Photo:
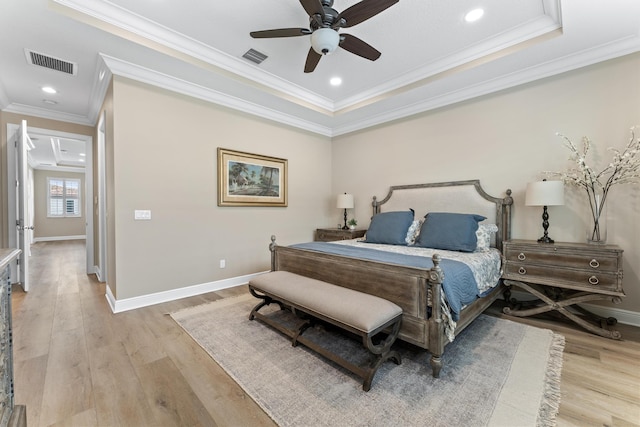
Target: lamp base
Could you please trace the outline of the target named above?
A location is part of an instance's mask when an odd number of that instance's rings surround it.
[[[548,233],[549,223],[548,221],[549,217],[547,209],[547,205],[543,207],[543,211],[542,218],[543,220],[542,224],[544,232],[542,237],[538,239],[539,244],[540,243],[555,243],[553,242],[555,241],[548,237]]]
[[[344,212],[344,226],[341,228],[344,230],[348,230],[349,228],[347,224],[347,210],[345,207]]]

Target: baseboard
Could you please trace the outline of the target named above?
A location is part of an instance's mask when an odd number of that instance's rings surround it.
[[[95,265],[93,268],[93,273],[97,275],[96,276],[99,282],[104,282],[104,280],[102,278],[102,274],[101,270],[99,266]]]
[[[640,312],[635,312],[633,311],[593,304],[588,304],[580,304],[580,306],[590,311],[599,316],[607,318],[612,317],[616,318],[619,323],[633,326],[640,327]],[[535,299],[532,295],[523,291],[516,290],[512,290],[512,296],[518,300],[523,301]]]
[[[264,272],[258,273],[226,279],[167,291],[120,300],[115,299],[108,284],[106,287],[106,298],[113,313],[118,313],[161,303],[177,300],[184,298],[203,294],[242,285],[247,283],[254,277]]]
[[[627,310],[620,309],[613,307],[608,307],[592,304],[579,304],[584,308],[590,311],[599,316],[607,318],[608,317],[613,317],[617,319],[618,323],[629,325],[637,327],[640,327],[640,313]]]
[[[63,236],[41,237],[35,237],[34,239],[34,243],[42,242],[55,241],[76,240],[86,240],[86,235],[75,235],[73,236]]]

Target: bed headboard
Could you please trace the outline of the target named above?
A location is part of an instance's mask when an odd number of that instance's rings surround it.
[[[378,200],[374,195],[372,204],[374,215],[380,212],[385,212],[406,210],[412,208],[415,212],[415,218],[420,218],[430,212],[451,212],[477,214],[487,217],[484,223],[493,223],[497,225],[498,231],[492,244],[502,251],[502,241],[510,239],[511,231],[511,207],[513,203],[510,189],[506,189],[506,196],[502,198],[494,197],[487,194],[482,188],[479,180],[445,182],[392,186],[384,199]]]

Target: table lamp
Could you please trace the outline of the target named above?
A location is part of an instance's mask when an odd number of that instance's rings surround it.
[[[337,208],[344,209],[344,226],[341,228],[344,230],[348,230],[349,228],[347,225],[347,209],[352,209],[354,206],[354,199],[352,194],[345,193],[338,196],[337,203]]]
[[[560,205],[564,205],[564,183],[561,181],[550,181],[544,180],[542,181],[528,183],[526,190],[525,205],[530,206],[543,206],[542,223],[544,233],[542,237],[537,240],[541,243],[555,243],[548,235],[549,217],[547,207]]]

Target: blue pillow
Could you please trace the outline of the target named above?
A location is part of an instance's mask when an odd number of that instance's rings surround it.
[[[407,232],[413,221],[414,217],[414,210],[409,211],[387,212],[380,213],[374,216],[366,233],[366,238],[365,242],[370,243],[377,243],[397,245],[407,245],[406,240]]]
[[[473,214],[447,213],[435,212],[437,213],[428,213],[425,217],[425,221],[415,242],[415,246],[438,249],[468,252],[474,252],[477,246],[477,239],[476,232],[478,228],[478,223],[486,218],[482,216]]]

